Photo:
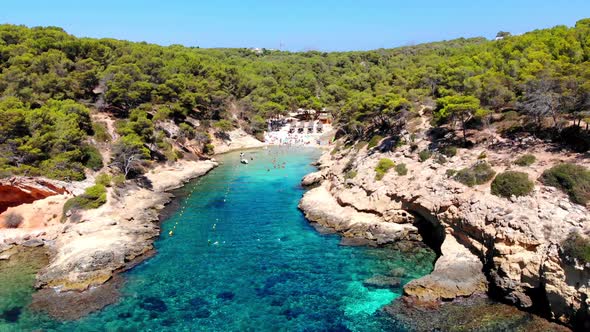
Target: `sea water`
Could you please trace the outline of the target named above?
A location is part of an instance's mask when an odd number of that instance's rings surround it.
[[[403,253],[394,249],[340,246],[340,236],[320,234],[306,220],[296,206],[305,191],[300,184],[301,177],[315,169],[310,164],[320,156],[319,149],[274,147],[266,149],[246,151],[244,156],[250,163],[242,165],[238,151],[218,157],[221,165],[202,178],[188,184],[180,190],[177,210],[162,223],[162,233],[155,243],[158,254],[123,275],[126,281],[119,302],[77,321],[58,322],[37,313],[30,313],[27,309],[17,322],[0,322],[0,329],[38,329],[65,331],[347,331],[401,330],[393,320],[380,309],[401,295],[403,284],[430,272],[434,255],[426,251]],[[368,285],[365,280],[377,276],[390,276],[393,270],[401,279],[400,287]]]

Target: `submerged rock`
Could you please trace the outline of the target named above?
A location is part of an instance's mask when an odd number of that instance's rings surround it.
[[[236,295],[232,292],[226,291],[228,292],[223,292],[218,294],[217,297],[218,299],[227,300],[233,300],[235,296]]]
[[[375,276],[370,278],[363,281],[363,285],[367,287],[384,288],[397,288],[401,285],[401,281],[400,279],[396,277],[386,276]]]
[[[454,301],[428,307],[417,305],[411,299],[405,298],[396,300],[392,305],[385,307],[385,311],[395,319],[402,329],[416,332],[445,331],[527,331],[570,331],[566,327],[553,323],[527,312],[521,311],[512,306],[493,302],[484,297],[478,296],[467,298],[460,298]]]
[[[142,308],[146,310],[159,312],[163,312],[168,310],[166,303],[162,300],[158,298],[154,297],[149,297],[142,299],[139,305]]]
[[[92,288],[83,292],[69,291],[71,292],[57,292],[52,289],[42,289],[33,294],[33,300],[30,306],[31,310],[43,312],[58,320],[73,320],[78,319],[103,308],[118,301],[123,280],[120,276],[116,276],[108,282],[99,287]]]
[[[17,322],[22,312],[22,308],[20,307],[14,307],[0,313],[0,318],[9,323],[13,323]]]

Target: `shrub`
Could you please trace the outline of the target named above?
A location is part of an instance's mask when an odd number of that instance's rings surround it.
[[[126,180],[125,176],[123,174],[119,174],[112,177],[112,184],[117,187],[122,187],[124,184]]]
[[[582,235],[578,232],[571,232],[566,239],[562,242],[562,247],[564,254],[568,257],[577,259],[580,263],[585,264],[590,263],[590,238],[586,236]]]
[[[446,176],[450,178],[454,176],[457,172],[457,170],[453,169],[447,169],[445,175],[446,173]]]
[[[418,155],[420,163],[421,162],[423,162],[427,160],[432,156],[432,152],[428,150],[422,150]]]
[[[73,209],[94,209],[99,207],[105,203],[107,199],[106,190],[105,186],[98,184],[93,185],[95,186],[88,187],[82,195],[69,199],[64,205],[63,210],[64,214]]]
[[[106,187],[110,187],[111,185],[111,177],[109,174],[105,173],[100,173],[102,174],[97,175],[95,181],[96,184],[98,184],[102,185]]]
[[[194,138],[196,133],[193,127],[187,123],[181,123],[179,126],[179,132],[181,136],[186,138],[189,139],[189,140]]]
[[[103,166],[103,161],[102,156],[99,150],[95,147],[90,145],[85,145],[82,149],[84,155],[83,159],[83,163],[85,167],[89,168],[95,171],[100,170]]]
[[[21,225],[23,221],[23,217],[20,215],[13,213],[8,213],[5,217],[4,222],[4,226],[7,228],[17,228]]]
[[[453,146],[444,146],[440,151],[441,153],[447,157],[452,157],[456,155],[457,153],[457,147]]]
[[[586,168],[579,165],[568,163],[561,163],[543,172],[541,179],[545,185],[551,186],[559,188],[568,194],[571,200],[576,203],[584,205],[590,201],[590,171]]]
[[[107,142],[111,141],[112,138],[108,132],[107,128],[105,124],[101,122],[96,122],[92,124],[92,127],[94,134],[95,139],[100,142]]]
[[[408,171],[407,167],[405,163],[401,163],[394,166],[396,167],[394,168],[398,175],[403,176],[407,175]]]
[[[231,121],[224,119],[217,121],[214,125],[215,128],[222,132],[226,132],[231,131],[234,127],[233,123]]]
[[[484,151],[482,151],[478,157],[478,159],[486,159],[487,157],[487,153]]]
[[[351,170],[347,172],[346,171],[345,178],[348,179],[352,179],[356,177],[358,173],[356,170]]]
[[[372,137],[368,144],[368,149],[370,149],[376,147],[380,142],[384,138],[380,135],[376,135]]]
[[[384,158],[380,159],[375,169],[376,174],[375,179],[377,180],[381,180],[389,170],[395,166],[395,163],[391,160],[387,158]]]
[[[488,182],[495,176],[495,172],[487,162],[479,162],[474,165],[470,167],[466,168],[460,170],[455,174],[454,179],[459,182],[470,187]]]
[[[355,144],[354,149],[359,150],[360,150],[369,144],[367,143],[369,142],[364,141],[360,141]]]
[[[203,153],[210,155],[214,154],[214,145],[210,143],[206,143],[208,144],[205,144],[203,149]]]
[[[529,166],[533,164],[536,160],[536,158],[534,155],[530,154],[526,154],[521,156],[514,161],[515,164],[521,166]]]
[[[504,197],[519,196],[523,196],[527,195],[531,193],[534,187],[534,183],[529,179],[527,174],[522,172],[512,171],[508,171],[498,174],[491,184],[491,193],[498,196]]]
[[[518,120],[520,116],[519,115],[516,111],[509,111],[502,114],[502,120],[507,121],[513,121]]]
[[[85,179],[84,169],[84,165],[78,162],[73,162],[67,159],[68,158],[56,157],[51,159],[45,160],[40,164],[39,171],[32,167],[20,167],[19,173],[29,176],[35,176],[42,175],[50,178],[67,181],[80,181]]]

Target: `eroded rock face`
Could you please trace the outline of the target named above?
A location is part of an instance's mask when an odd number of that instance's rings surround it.
[[[50,264],[38,273],[36,286],[40,288],[53,288],[59,291],[83,291],[95,286],[101,285],[112,278],[118,271],[126,268],[135,261],[153,250],[153,239],[159,235],[159,211],[174,197],[166,191],[179,187],[188,180],[204,175],[218,165],[211,161],[180,161],[172,165],[161,165],[146,175],[151,185],[150,190],[131,184],[124,190],[109,189],[107,203],[97,209],[80,211],[76,222],[70,219],[65,224],[62,231],[51,246],[53,253]]]
[[[334,229],[342,234],[346,237],[367,239],[378,244],[384,244],[404,240],[411,240],[420,241],[421,239],[417,228],[410,224],[402,224],[385,221],[379,214],[360,211],[351,206],[343,206],[333,197],[328,188],[329,184],[325,183],[321,186],[313,189],[307,192],[300,202],[299,207],[304,213],[307,219],[319,223],[320,225]]]
[[[318,163],[324,180],[321,187],[310,190],[301,201],[300,207],[309,219],[333,228],[346,235],[361,225],[403,225],[406,236],[413,233],[407,231],[420,220],[442,227],[447,235],[441,249],[442,253],[431,275],[411,282],[406,287],[406,294],[427,300],[444,299],[485,292],[487,288],[482,270],[489,282],[494,294],[520,307],[548,313],[549,317],[569,324],[576,320],[590,320],[590,269],[586,267],[574,267],[563,258],[560,247],[566,236],[573,230],[585,232],[590,226],[590,213],[586,207],[570,203],[564,193],[537,183],[534,192],[529,196],[507,199],[491,195],[488,184],[469,188],[448,178],[445,170],[464,168],[477,161],[481,150],[462,150],[462,154],[449,159],[443,166],[431,159],[423,163],[407,147],[395,152],[381,153],[349,150],[335,154],[325,153]],[[375,167],[380,159],[385,157],[408,166],[409,174],[400,177],[392,170],[380,181],[375,181]],[[497,155],[488,151],[488,158],[497,173],[506,168],[508,156]],[[351,168],[358,174],[352,179],[344,177]],[[530,177],[534,179],[544,170],[539,166]],[[360,213],[372,215],[362,222],[357,219]],[[354,232],[358,237],[368,233],[366,226],[363,232]],[[394,241],[396,236],[380,236]],[[542,167],[549,168],[553,163],[544,163]]]
[[[307,187],[318,185],[322,182],[323,178],[323,176],[321,172],[315,172],[307,175],[303,178],[301,182],[302,186]]]
[[[421,278],[412,281],[405,285],[404,290],[405,294],[416,298],[422,302],[434,302],[440,300],[451,300],[463,296],[463,297],[486,293],[487,289],[487,281],[483,272],[483,265],[481,261],[465,247],[457,242],[453,235],[447,235],[441,247],[442,254],[436,262],[432,273]]]
[[[31,203],[37,200],[67,192],[65,188],[56,183],[59,181],[51,181],[39,178],[13,177],[8,179],[0,180],[0,213],[2,213],[10,207]]]

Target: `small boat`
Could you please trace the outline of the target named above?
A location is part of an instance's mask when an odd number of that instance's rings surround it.
[[[241,159],[240,163],[241,162],[243,164],[248,164],[248,160],[246,159]]]

